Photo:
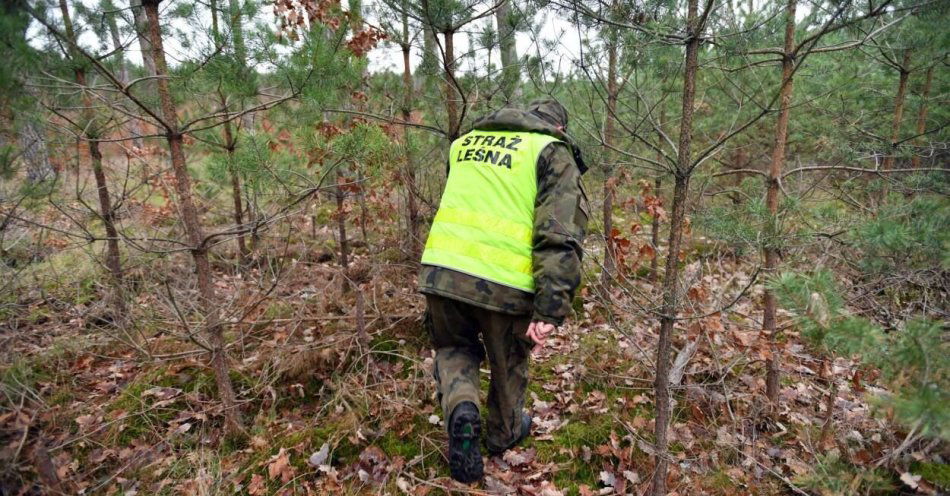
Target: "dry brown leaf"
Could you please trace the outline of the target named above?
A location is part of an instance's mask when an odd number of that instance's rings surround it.
[[[268,474],[270,479],[280,478],[283,483],[286,483],[293,479],[296,470],[290,465],[289,454],[285,448],[280,448],[279,453],[272,458],[268,465]]]
[[[247,489],[249,494],[252,496],[263,496],[267,493],[266,482],[263,476],[259,474],[253,474],[251,481],[249,484]]]

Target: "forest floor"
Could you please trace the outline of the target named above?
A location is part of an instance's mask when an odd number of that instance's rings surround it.
[[[399,234],[372,225],[370,243],[357,243],[353,263],[371,265],[370,280],[360,286],[366,302],[367,343],[355,331],[355,290],[348,289],[332,253],[335,245],[329,228],[314,229],[305,218],[280,227],[288,234],[263,239],[256,248],[253,267],[241,274],[232,267],[233,247],[216,249],[217,290],[232,318],[228,331],[235,383],[250,436],[243,440],[221,438],[222,413],[216,401],[213,374],[169,308],[168,280],[191,280],[184,256],[126,260],[133,291],[133,338],[150,356],[143,355],[97,315],[102,303],[97,269],[85,254],[64,250],[38,265],[37,277],[68,273],[73,282],[61,287],[37,278],[38,288],[17,295],[19,311],[8,315],[0,337],[0,376],[4,405],[0,419],[0,494],[39,494],[36,484],[55,484],[69,494],[439,494],[452,493],[545,495],[644,494],[652,481],[652,382],[657,326],[644,309],[655,305],[657,292],[641,273],[605,296],[583,288],[586,302],[532,362],[528,406],[534,418],[534,434],[524,445],[487,461],[485,481],[472,487],[451,481],[445,461],[446,434],[430,376],[432,356],[423,322],[424,299],[415,291],[415,268],[399,251],[372,248],[398,245]],[[686,256],[689,308],[676,328],[670,488],[673,494],[893,494],[909,483],[928,491],[927,480],[906,480],[883,460],[906,436],[875,412],[868,399],[875,385],[844,358],[828,364],[809,353],[792,328],[788,328],[780,408],[770,413],[763,399],[767,339],[760,335],[759,302],[751,261],[728,256],[696,238]],[[833,381],[837,390],[831,417],[833,437],[822,442],[820,431],[829,418],[827,396]]]

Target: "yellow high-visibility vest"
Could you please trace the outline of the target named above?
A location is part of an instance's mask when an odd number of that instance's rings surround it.
[[[450,146],[449,174],[438,212],[433,221],[422,258],[421,264],[440,266],[528,292],[533,292],[535,287],[532,269],[534,210],[537,193],[537,160],[542,150],[557,139],[544,134],[514,131],[489,131],[473,130],[454,141]]]

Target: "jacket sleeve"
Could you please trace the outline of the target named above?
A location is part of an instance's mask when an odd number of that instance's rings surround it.
[[[538,189],[535,206],[533,245],[533,274],[535,282],[534,311],[532,319],[559,325],[571,311],[573,298],[581,279],[582,244],[588,220],[587,200],[581,185],[581,175],[569,146],[557,141],[543,150],[538,162]]]

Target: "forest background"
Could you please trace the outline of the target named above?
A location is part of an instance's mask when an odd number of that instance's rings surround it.
[[[0,494],[633,494],[937,494],[950,490],[950,408],[947,329],[950,234],[948,189],[950,6],[946,1],[698,0],[322,0],[94,1],[8,0],[0,10],[0,399]],[[451,482],[444,461],[445,434],[430,378],[432,360],[415,280],[419,256],[445,180],[447,146],[481,113],[550,96],[569,108],[571,130],[591,169],[584,178],[590,222],[582,283],[571,318],[533,362],[528,406],[537,427],[526,445],[488,461],[485,481],[470,487]]]

